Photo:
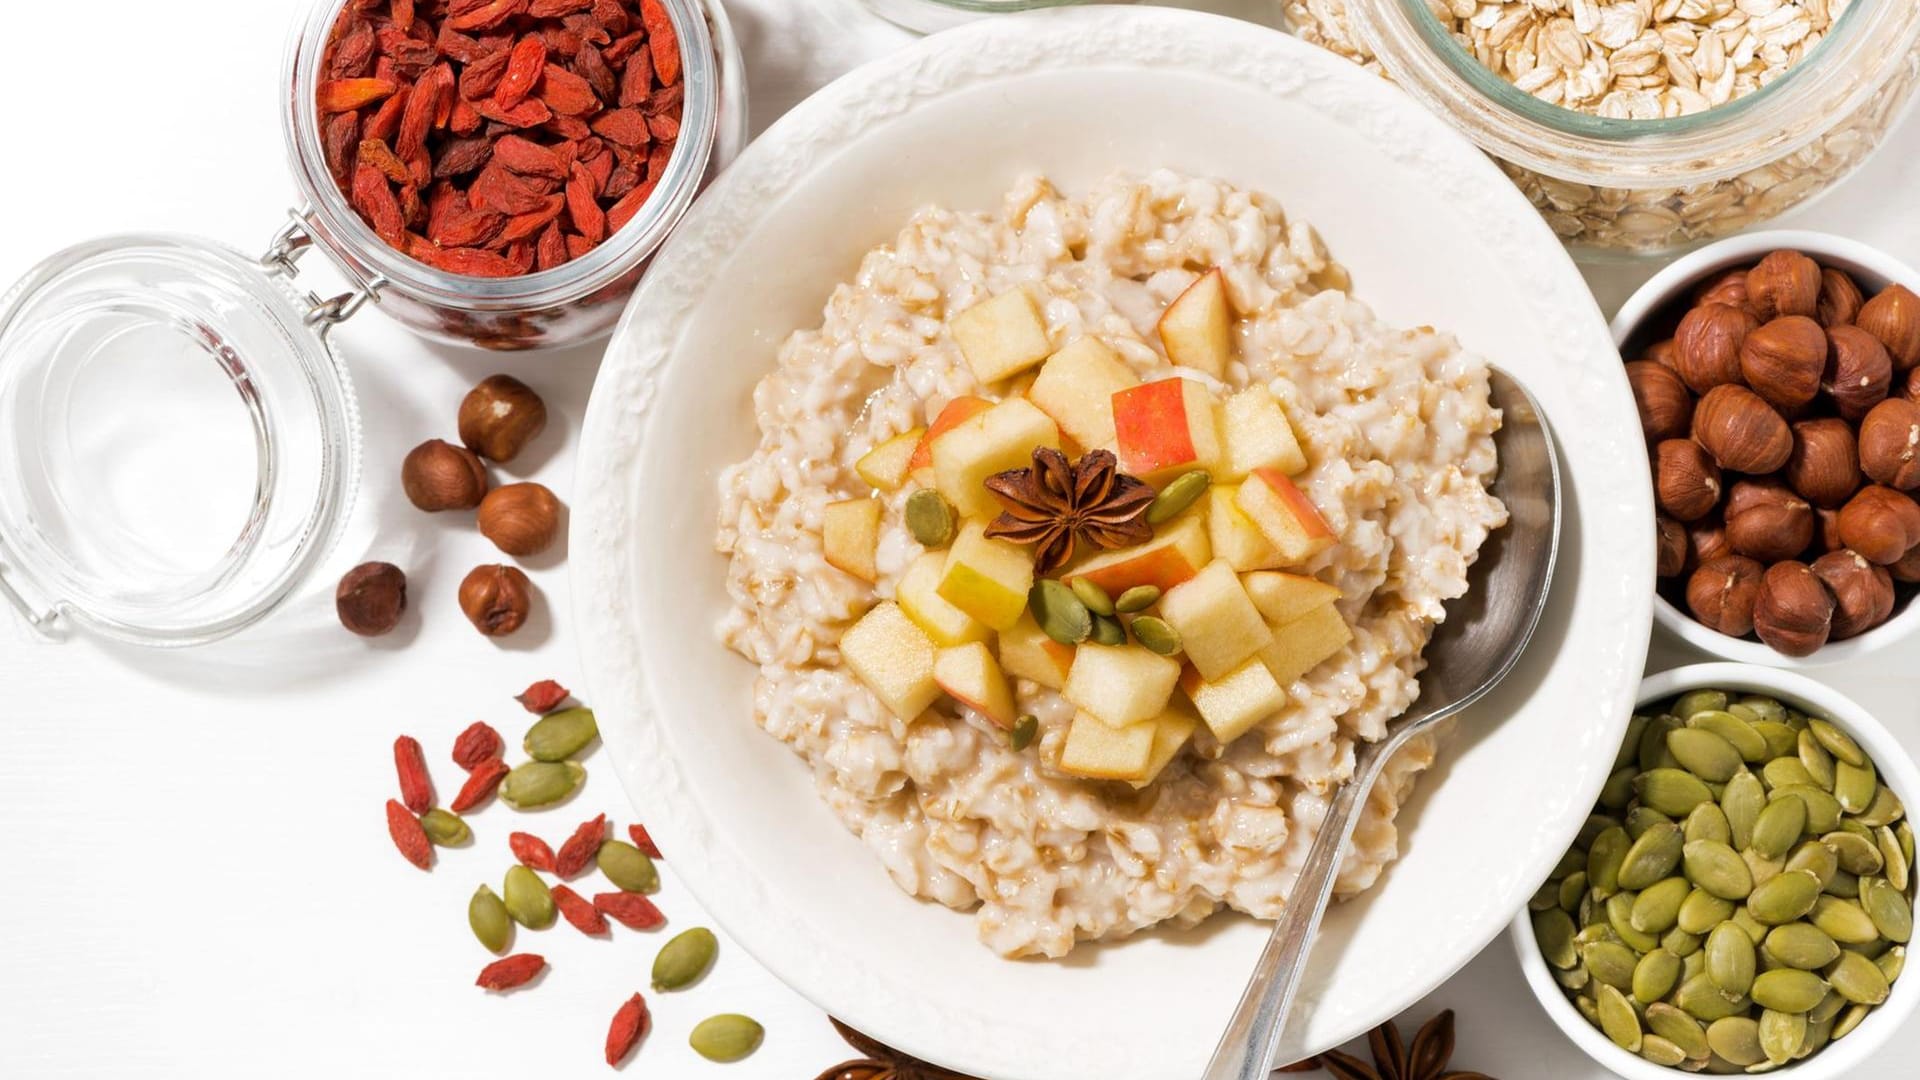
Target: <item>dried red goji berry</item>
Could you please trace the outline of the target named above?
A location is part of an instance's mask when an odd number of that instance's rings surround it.
[[[642,19],[648,34],[648,46],[658,81],[665,86],[679,82],[681,71],[681,58],[675,30],[670,16],[659,0],[640,0]]]
[[[651,901],[639,894],[619,892],[595,894],[593,904],[596,909],[631,929],[642,931],[656,929],[666,923],[665,917]]]
[[[462,98],[476,104],[494,94],[504,79],[510,63],[510,53],[503,51],[493,53],[465,68],[458,79],[458,92]]]
[[[600,50],[592,45],[583,45],[574,63],[573,70],[589,83],[598,97],[603,101],[611,101],[617,98],[620,90],[620,79],[608,64]]]
[[[535,176],[560,181],[566,180],[566,174],[553,150],[516,135],[504,135],[493,144],[493,160],[512,172],[527,176]]]
[[[580,259],[592,251],[596,245],[594,242],[579,234],[567,233],[565,239],[570,259]]]
[[[513,832],[509,837],[510,848],[518,861],[531,869],[551,873],[554,869],[555,856],[546,842],[531,834],[523,832]]]
[[[400,119],[411,91],[403,90],[385,100],[372,116],[367,119],[361,134],[364,139],[390,140],[397,131]]]
[[[421,744],[411,736],[402,735],[394,740],[393,753],[403,803],[414,814],[423,814],[433,807],[433,791]]]
[[[413,26],[415,18],[415,7],[414,0],[391,0],[389,10],[392,24],[402,30],[410,30]]]
[[[337,38],[328,59],[327,72],[331,79],[363,78],[373,62],[376,39],[372,25],[364,19],[350,14],[346,18],[350,20],[349,28]]]
[[[483,721],[475,721],[457,737],[453,746],[452,755],[454,762],[463,769],[471,771],[484,762],[500,758],[503,753],[503,739],[495,729]]]
[[[323,135],[323,148],[326,161],[337,182],[347,185],[351,177],[351,167],[355,160],[359,140],[360,120],[358,113],[350,112],[336,115],[327,121]]]
[[[556,18],[585,10],[591,6],[593,0],[533,0],[528,13],[535,18]]]
[[[547,967],[544,958],[536,954],[516,954],[491,963],[483,969],[476,981],[476,985],[489,991],[504,991],[524,986]]]
[[[577,231],[587,239],[596,243],[605,239],[607,223],[605,213],[598,205],[592,179],[585,167],[576,163],[573,167],[573,174],[565,189],[566,204]]]
[[[380,170],[361,162],[355,169],[350,202],[369,222],[381,238],[391,244],[398,244],[405,233],[404,216],[387,180]]]
[[[479,5],[467,5],[463,13],[456,14],[448,20],[448,25],[457,30],[488,30],[497,28],[515,15],[522,13],[529,5],[529,0],[487,0]]]
[[[539,89],[540,97],[556,114],[579,117],[596,112],[602,104],[591,86],[584,78],[550,63],[545,66],[545,73]]]
[[[650,1015],[642,995],[637,992],[617,1010],[610,1025],[605,1046],[605,1056],[607,1065],[617,1067],[630,1055],[638,1043],[648,1032],[650,1025]]]
[[[449,807],[455,813],[464,813],[483,802],[491,795],[510,770],[504,761],[496,758],[482,763],[475,768]]]
[[[477,171],[491,159],[493,143],[484,138],[470,138],[454,142],[445,147],[435,165],[435,178],[442,179],[456,177]]]
[[[433,861],[432,844],[419,820],[399,801],[390,799],[385,806],[390,836],[396,847],[407,860],[422,870],[430,869]]]
[[[406,164],[382,140],[368,139],[361,142],[357,150],[357,161],[376,167],[391,183],[403,185],[413,182],[411,174]]]
[[[580,873],[594,858],[605,839],[606,829],[606,816],[602,814],[589,821],[582,823],[560,848],[555,860],[554,871],[559,877],[570,878]]]
[[[634,846],[654,860],[663,858],[657,846],[644,825],[640,824],[629,825],[629,835]]]
[[[680,129],[680,116],[674,113],[649,113],[647,117],[647,125],[654,140],[669,142],[676,140]]]
[[[565,210],[567,201],[565,196],[556,194],[548,199],[547,205],[536,211],[511,217],[494,238],[497,242],[510,244],[534,237],[540,233]]]
[[[326,80],[320,84],[318,92],[319,109],[323,115],[354,111],[391,96],[398,90],[398,84],[392,81],[376,78]]]
[[[539,270],[548,270],[564,264],[570,259],[564,234],[556,220],[542,233],[536,245],[536,265]]]
[[[607,933],[609,928],[605,916],[589,902],[565,884],[555,884],[550,889],[553,901],[560,914],[573,926],[584,934],[599,935]]]
[[[592,131],[613,143],[630,148],[644,148],[652,142],[651,130],[646,117],[636,108],[623,108],[602,113],[590,124]]]
[[[547,66],[547,46],[539,36],[530,35],[521,39],[510,52],[504,74],[493,94],[495,103],[504,109],[510,109],[526,99],[538,83]]]
[[[547,122],[553,118],[553,112],[543,100],[531,98],[509,109],[502,108],[489,99],[477,102],[475,106],[481,116],[513,128],[532,128]]]

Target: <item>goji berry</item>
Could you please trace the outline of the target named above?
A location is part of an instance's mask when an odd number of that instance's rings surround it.
[[[681,59],[676,33],[670,16],[659,0],[640,0],[642,19],[648,34],[647,42],[658,81],[665,86],[679,82],[681,71]]]
[[[547,966],[544,958],[536,954],[516,954],[488,964],[482,971],[476,981],[476,985],[489,991],[502,991],[514,989],[527,984]]]
[[[433,859],[431,842],[417,818],[399,801],[389,799],[386,805],[386,810],[389,832],[396,847],[407,860],[422,870],[430,869]]]
[[[644,825],[640,824],[629,825],[629,835],[634,846],[654,860],[663,858],[657,846]]]
[[[564,878],[570,878],[580,873],[593,860],[605,838],[606,815],[602,814],[589,821],[582,823],[562,846],[555,859],[554,872]]]
[[[576,163],[573,167],[573,174],[565,189],[566,206],[576,229],[582,236],[596,243],[605,239],[607,219],[605,213],[598,205],[591,176],[585,167]]]
[[[321,83],[318,92],[318,105],[321,113],[327,115],[354,111],[393,95],[400,88],[396,82],[377,78],[357,78],[330,80]]]
[[[521,39],[510,52],[503,77],[493,94],[495,103],[504,109],[511,109],[527,98],[545,71],[547,60],[547,47],[539,36],[530,35]]]
[[[504,761],[496,758],[482,763],[475,768],[449,807],[455,813],[464,813],[483,802],[490,797],[510,770]]]
[[[495,729],[483,721],[475,721],[456,738],[451,756],[458,766],[470,772],[484,762],[500,758],[503,753],[503,739]]]
[[[565,116],[586,116],[599,110],[602,104],[590,84],[578,75],[550,63],[546,66],[539,90],[540,97],[554,113]]]
[[[647,1033],[650,1026],[650,1015],[642,995],[637,992],[616,1011],[609,1028],[605,1048],[606,1064],[616,1067],[630,1055],[638,1043]]]
[[[666,918],[655,905],[645,897],[636,893],[617,892],[596,894],[593,899],[594,908],[633,930],[653,930],[665,924]]]
[[[406,808],[415,814],[423,814],[433,806],[433,790],[420,743],[414,737],[402,735],[395,740],[393,751],[402,799]]]
[[[531,869],[544,872],[553,872],[555,863],[554,853],[546,842],[531,834],[523,832],[513,832],[509,837],[510,848],[518,861]]]
[[[603,914],[588,901],[564,884],[554,884],[550,890],[552,898],[561,915],[573,926],[584,934],[593,935],[605,934],[608,930],[608,925]]]
[[[535,682],[515,698],[530,714],[543,715],[554,710],[570,696],[570,691],[554,680],[549,679]]]

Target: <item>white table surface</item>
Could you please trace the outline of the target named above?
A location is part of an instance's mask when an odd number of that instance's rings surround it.
[[[512,997],[481,994],[471,982],[487,957],[464,925],[466,897],[509,865],[504,834],[525,822],[498,806],[473,816],[479,841],[422,875],[396,858],[380,810],[394,786],[388,746],[399,731],[422,738],[444,802],[458,785],[446,752],[454,734],[479,717],[517,738],[527,719],[508,696],[538,677],[579,683],[563,559],[543,557],[532,574],[546,601],[529,629],[497,646],[472,633],[452,599],[466,568],[497,559],[472,527],[412,512],[396,487],[398,460],[418,440],[447,434],[464,388],[494,370],[517,374],[544,394],[556,419],[523,470],[567,496],[574,439],[594,374],[597,350],[507,358],[429,347],[372,312],[342,329],[365,412],[367,473],[349,537],[316,582],[267,623],[231,642],[187,652],[155,653],[81,639],[44,645],[8,614],[0,620],[0,1024],[0,1077],[521,1077],[594,1075],[611,1011],[646,980],[657,938],[588,941],[566,927],[519,939],[554,965],[541,985]],[[292,198],[279,132],[279,60],[297,0],[97,1],[83,11],[69,4],[9,5],[0,87],[7,123],[0,158],[0,284],[48,253],[95,234],[137,229],[194,232],[262,249]],[[656,1030],[628,1071],[631,1076],[805,1080],[850,1055],[816,1009],[727,945],[713,975],[683,995],[652,995]],[[729,0],[751,76],[755,130],[844,70],[911,40],[849,0]],[[1406,1017],[1413,1024],[1445,1006],[1462,1012],[1456,1064],[1506,1079],[1604,1076],[1557,1033],[1530,998],[1504,937]],[[1791,222],[1846,233],[1920,264],[1920,120],[1912,120],[1839,193]],[[367,644],[338,631],[328,598],[339,571],[367,557],[407,567],[414,606],[395,637]],[[1920,648],[1829,673],[1920,750],[1911,671]],[[723,1070],[696,1060],[684,1045],[692,1023],[718,1011],[745,1011],[767,1023],[769,1039],[755,1058]],[[590,758],[587,794],[536,827],[555,841],[596,809],[632,819],[605,757]],[[1861,1080],[1913,1076],[1918,1027],[1884,1051]],[[660,903],[678,929],[700,923],[699,907],[672,876],[670,850]],[[1610,311],[1649,270],[1612,267],[1590,275]],[[1189,5],[1266,16],[1263,0],[1197,0]],[[1683,658],[1676,646],[1656,641],[1658,667]]]

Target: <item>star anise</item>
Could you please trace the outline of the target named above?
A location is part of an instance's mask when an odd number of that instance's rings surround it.
[[[1152,536],[1152,528],[1144,516],[1156,493],[1144,482],[1119,472],[1113,453],[1095,449],[1071,464],[1061,451],[1043,447],[1033,451],[1032,467],[997,473],[984,482],[1006,509],[986,530],[984,535],[1035,546],[1036,570],[1045,575],[1072,560],[1078,543],[1083,541],[1105,550],[1147,542]]]
[[[1454,1049],[1454,1012],[1446,1009],[1435,1016],[1419,1029],[1410,1047],[1404,1042],[1395,1023],[1391,1019],[1369,1033],[1369,1047],[1375,1062],[1371,1065],[1351,1055],[1335,1050],[1321,1054],[1315,1061],[1337,1080],[1493,1080],[1478,1072],[1448,1070],[1448,1064]]]
[[[865,1057],[833,1066],[821,1074],[816,1080],[976,1080],[971,1077],[919,1060],[884,1045],[830,1017],[831,1023],[845,1040]]]

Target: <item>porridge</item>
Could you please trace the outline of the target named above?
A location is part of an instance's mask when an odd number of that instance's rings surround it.
[[[1388,327],[1357,299],[1311,228],[1262,195],[1161,170],[1108,179],[1077,199],[1034,177],[1018,184],[995,214],[925,209],[833,292],[820,327],[794,333],[753,397],[761,438],[754,455],[723,472],[718,549],[730,559],[724,641],[758,666],[756,720],[810,763],[821,796],[909,893],[977,914],[981,940],[1005,956],[1065,956],[1078,941],[1117,937],[1161,923],[1193,926],[1223,905],[1264,918],[1279,914],[1332,791],[1351,776],[1355,742],[1376,740],[1417,695],[1422,648],[1504,508],[1487,490],[1496,468],[1487,368],[1444,333]],[[1367,889],[1398,850],[1393,817],[1435,749],[1423,738],[1395,757],[1370,798],[1337,887],[1342,896]]]

